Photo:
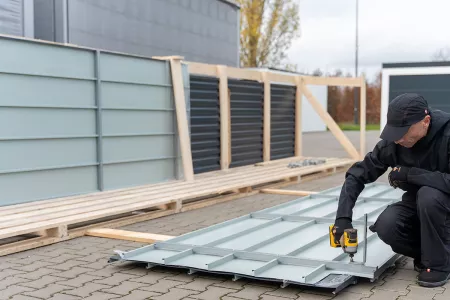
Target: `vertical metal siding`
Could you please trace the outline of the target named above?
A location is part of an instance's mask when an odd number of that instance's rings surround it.
[[[262,83],[252,81],[229,79],[228,81],[231,92],[231,162],[230,167],[236,167],[255,163],[263,161],[263,110],[264,88]]]
[[[438,109],[446,112],[450,112],[450,74],[434,74],[430,75],[398,75],[390,77],[389,92],[389,102],[397,96],[404,93],[419,93],[427,100],[431,109]]]
[[[23,36],[24,34],[24,26],[23,4],[23,0],[0,0],[0,34],[5,34]]]
[[[159,182],[175,178],[178,165],[180,161],[174,122],[175,114],[169,62],[127,56],[76,48],[58,46],[0,37],[0,85],[2,89],[0,102],[0,205],[6,205],[91,192],[106,189],[111,189]],[[187,75],[187,67],[183,65],[183,76]]]
[[[271,84],[271,159],[278,159],[295,156],[295,102],[296,88],[292,86]]]
[[[190,76],[190,93],[191,115],[191,143],[194,169],[194,173],[199,173],[216,170],[220,170],[220,117],[219,94],[218,86],[219,82],[217,78],[206,77],[202,76]]]

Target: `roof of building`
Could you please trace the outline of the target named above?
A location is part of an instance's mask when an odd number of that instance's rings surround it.
[[[231,5],[236,7],[236,8],[240,9],[240,6],[237,0],[218,0],[224,2],[228,4],[232,4]]]
[[[382,66],[383,69],[392,68],[403,68],[424,67],[435,67],[450,66],[450,61],[428,61],[424,62],[410,62],[390,63],[383,63]]]

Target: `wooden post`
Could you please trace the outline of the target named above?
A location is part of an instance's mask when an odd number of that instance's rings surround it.
[[[230,162],[230,154],[231,150],[230,139],[230,130],[229,126],[230,122],[230,109],[228,84],[227,67],[220,65],[217,68],[217,72],[219,79],[219,91],[220,113],[220,127],[221,161],[221,169],[224,170],[229,168]]]
[[[366,80],[364,75],[363,74],[361,78],[360,97],[360,156],[362,160],[366,154]]]
[[[263,108],[264,106],[263,123],[263,161],[270,161],[271,141],[271,88],[269,76],[267,72],[262,72],[262,80],[264,84],[264,103]]]
[[[187,115],[182,72],[181,64],[181,60],[177,57],[169,58],[171,68],[172,78],[172,83],[173,87],[176,110],[178,129],[182,157],[183,169],[185,180],[190,181],[194,179],[192,158],[190,137],[189,136]]]
[[[295,156],[298,157],[302,156],[302,99],[303,95],[302,90],[302,81],[303,81],[301,76],[297,76],[295,77],[296,87],[295,110]]]
[[[360,155],[351,142],[345,135],[333,119],[325,109],[321,105],[318,100],[314,97],[309,89],[302,83],[302,91],[312,106],[338,140],[344,148],[350,155],[354,159],[359,160]]]

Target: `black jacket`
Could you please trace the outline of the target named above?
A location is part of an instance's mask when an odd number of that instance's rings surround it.
[[[352,211],[356,200],[364,188],[364,185],[375,181],[386,172],[389,167],[402,166],[411,167],[407,180],[411,184],[418,186],[429,186],[450,194],[450,163],[449,159],[450,145],[450,114],[438,110],[430,111],[431,117],[431,122],[427,135],[418,142],[411,148],[406,148],[391,142],[383,140],[379,141],[372,151],[367,154],[363,160],[352,165],[346,173],[345,180],[341,191],[336,218],[346,217],[352,219]]]

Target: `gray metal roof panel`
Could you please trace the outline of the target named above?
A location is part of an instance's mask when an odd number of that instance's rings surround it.
[[[205,228],[179,236],[164,242],[160,242],[127,252],[118,252],[119,256],[111,258],[129,261],[147,262],[151,265],[161,265],[185,268],[192,270],[233,275],[236,278],[245,277],[282,282],[284,287],[287,283],[319,286],[340,289],[351,282],[354,276],[375,279],[382,271],[393,263],[399,256],[367,228],[388,205],[401,199],[403,191],[393,189],[385,184],[374,183],[367,185],[355,204],[353,226],[358,229],[359,248],[352,264],[348,256],[339,248],[332,248],[329,244],[328,228],[334,221],[341,186],[313,195],[304,197]]]

